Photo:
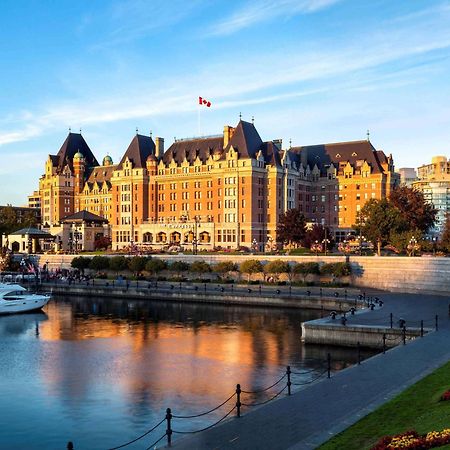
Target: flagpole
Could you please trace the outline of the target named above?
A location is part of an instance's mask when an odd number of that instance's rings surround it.
[[[197,108],[197,120],[198,132],[198,136],[200,136],[201,132],[201,119],[200,115],[201,109],[201,105],[198,105]]]

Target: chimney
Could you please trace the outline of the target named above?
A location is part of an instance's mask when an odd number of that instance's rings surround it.
[[[223,146],[224,148],[227,147],[228,144],[232,137],[234,132],[234,128],[230,126],[226,125],[225,127],[224,125],[224,133],[223,131],[224,142]]]
[[[282,149],[282,139],[275,139],[274,141],[273,139],[273,144],[275,144],[281,151]]]
[[[161,159],[164,154],[164,138],[158,137],[156,137],[155,140],[155,156],[158,160]]]

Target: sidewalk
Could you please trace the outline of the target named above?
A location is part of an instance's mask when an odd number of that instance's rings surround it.
[[[450,321],[448,315],[448,299],[441,297],[405,294],[386,294],[378,296],[385,302],[382,309],[351,317],[354,324],[373,321],[392,312],[408,321],[415,321],[440,315],[439,330],[417,339],[405,346],[401,345],[367,360],[359,366],[354,366],[332,375],[332,379],[323,379],[305,389],[296,392],[291,396],[282,398],[252,411],[243,410],[243,415],[240,419],[234,418],[212,429],[185,439],[176,440],[172,447],[179,449],[246,449],[250,450],[261,449],[279,450],[286,449],[313,449],[378,407],[446,362],[450,359]]]

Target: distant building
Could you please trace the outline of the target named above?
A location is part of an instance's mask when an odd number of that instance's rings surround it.
[[[41,199],[39,191],[34,191],[33,194],[29,195],[28,198],[28,207],[31,208],[41,210]]]
[[[411,187],[414,182],[417,181],[417,173],[415,168],[401,168],[397,171],[400,176],[400,183],[401,185]]]
[[[57,155],[49,155],[39,185],[43,225],[49,229],[60,225],[67,216],[85,210],[109,220],[111,230],[112,246],[114,250],[135,245],[146,247],[161,248],[173,245],[190,249],[237,248],[241,246],[263,250],[269,242],[276,242],[276,231],[280,216],[289,209],[300,208],[309,222],[327,225],[338,239],[344,238],[356,221],[357,214],[367,200],[385,198],[399,182],[399,175],[394,172],[393,158],[374,148],[369,140],[298,147],[283,149],[281,140],[263,141],[253,123],[240,120],[236,127],[224,126],[223,134],[207,137],[177,140],[164,152],[164,139],[136,134],[117,165],[107,155],[100,165],[81,134],[69,133]]]
[[[429,233],[436,235],[441,234],[444,229],[447,216],[450,210],[450,161],[444,156],[436,156],[432,158],[431,164],[422,165],[418,169],[418,179],[413,183],[413,187],[423,192],[425,199],[434,205],[437,210],[437,218],[435,228]]]

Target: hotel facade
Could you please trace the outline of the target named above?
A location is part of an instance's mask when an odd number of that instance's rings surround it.
[[[222,134],[216,136],[176,140],[168,149],[164,150],[164,139],[136,134],[117,165],[108,155],[99,163],[81,134],[69,133],[57,155],[49,155],[45,165],[45,172],[39,180],[42,222],[44,228],[56,227],[67,217],[84,210],[108,220],[113,250],[136,245],[156,249],[174,245],[189,249],[237,248],[242,247],[264,250],[276,242],[276,231],[280,215],[290,209],[299,207],[309,222],[329,226],[338,240],[344,238],[351,230],[359,211],[368,199],[386,197],[399,182],[399,176],[394,171],[393,158],[374,148],[369,140],[309,146],[282,148],[282,140],[263,141],[253,123],[240,120],[236,127],[225,126]]]

